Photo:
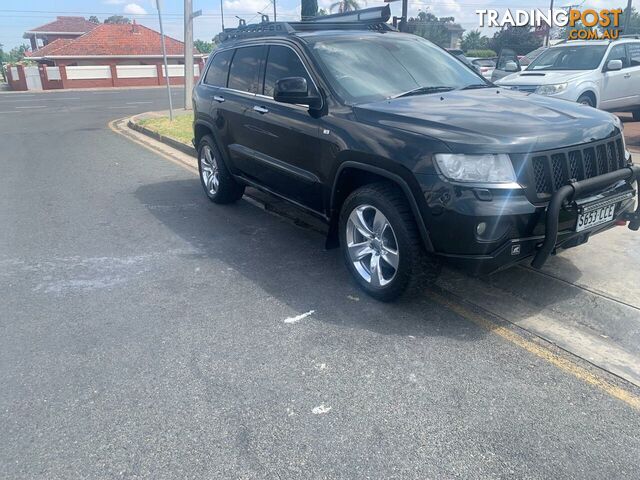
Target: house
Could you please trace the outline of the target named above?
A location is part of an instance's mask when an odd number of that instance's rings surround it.
[[[66,16],[58,16],[55,21],[46,24],[33,29],[24,33],[23,38],[30,40],[31,50],[34,51],[58,39],[63,39],[67,40],[76,38],[96,28],[98,24],[88,21],[84,17]]]
[[[168,67],[165,72],[163,60],[161,36],[159,32],[134,22],[130,24],[94,24],[79,17],[59,17],[56,21],[26,32],[39,48],[27,54],[28,59],[38,62],[36,67],[18,65],[11,71],[9,82],[13,89],[50,89],[164,85],[166,75],[170,78],[170,84],[184,84],[184,43],[168,36],[164,36]],[[205,56],[194,51],[194,75],[199,76],[204,64]],[[88,31],[84,33],[79,31],[83,28]]]

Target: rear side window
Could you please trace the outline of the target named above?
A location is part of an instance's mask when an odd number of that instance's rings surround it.
[[[635,67],[640,66],[640,43],[629,43],[628,46],[629,53],[631,64],[631,66]]]
[[[204,84],[221,87],[226,87],[230,61],[233,54],[233,50],[228,50],[217,53],[212,60],[204,80]]]
[[[287,77],[302,77],[306,79],[308,87],[312,89],[313,85],[305,68],[297,54],[290,48],[283,46],[271,46],[269,49],[265,74],[264,95],[273,96],[275,83],[279,79]]]
[[[264,50],[262,46],[246,47],[237,49],[231,63],[228,84],[228,88],[251,93],[258,93],[259,87],[259,77],[260,65],[262,58],[262,53]]]

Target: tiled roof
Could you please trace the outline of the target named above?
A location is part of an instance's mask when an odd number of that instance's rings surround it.
[[[138,24],[103,24],[99,25],[91,31],[50,52],[49,57],[78,57],[105,56],[162,56],[160,33]],[[170,37],[165,36],[165,42],[167,55],[184,55],[184,43]]]
[[[36,28],[29,30],[29,32],[34,32],[80,33],[85,33],[94,29],[99,25],[85,19],[84,17],[64,16],[58,16],[56,20]]]
[[[38,49],[35,51],[26,53],[28,57],[40,58],[50,54],[56,50],[72,42],[75,39],[59,38]]]

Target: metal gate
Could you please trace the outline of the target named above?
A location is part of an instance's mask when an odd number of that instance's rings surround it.
[[[28,66],[24,68],[26,80],[27,90],[41,90],[43,89],[39,70],[37,66]]]

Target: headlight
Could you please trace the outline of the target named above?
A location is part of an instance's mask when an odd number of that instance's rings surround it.
[[[542,85],[536,89],[536,93],[542,95],[552,95],[560,93],[566,90],[568,86],[568,83],[560,83],[562,84]]]
[[[452,180],[463,182],[490,183],[509,183],[516,182],[516,177],[510,157],[505,154],[466,155],[464,154],[435,154],[435,160],[443,175]]]

